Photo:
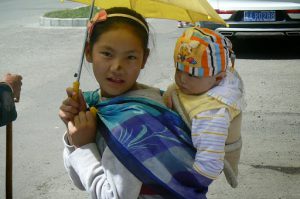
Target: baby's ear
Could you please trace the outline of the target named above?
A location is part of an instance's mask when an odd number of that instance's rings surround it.
[[[216,82],[215,85],[218,85],[222,80],[223,79],[226,77],[226,72],[222,72],[218,73],[216,76],[215,74],[215,78]]]
[[[91,45],[88,43],[86,43],[85,52],[86,60],[90,63],[92,63],[92,52]]]

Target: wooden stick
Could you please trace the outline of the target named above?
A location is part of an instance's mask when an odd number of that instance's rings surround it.
[[[12,154],[12,144],[13,146],[12,137],[12,122],[11,122],[6,125],[6,199],[12,199],[12,159],[13,161]]]

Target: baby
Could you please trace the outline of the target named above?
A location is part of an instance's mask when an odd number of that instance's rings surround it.
[[[191,135],[194,146],[196,150],[195,161],[193,167],[200,174],[214,180],[219,176],[223,169],[228,183],[233,187],[237,186],[238,165],[241,147],[241,138],[240,134],[241,122],[241,114],[244,91],[243,90],[243,83],[238,73],[234,69],[234,55],[231,42],[227,38],[216,32],[205,28],[193,27],[185,30],[182,36],[178,37],[174,52],[174,60],[176,69],[175,76],[175,84],[169,86],[164,96],[165,101],[169,107],[175,109],[182,117],[191,130]],[[228,65],[231,61],[231,66]]]

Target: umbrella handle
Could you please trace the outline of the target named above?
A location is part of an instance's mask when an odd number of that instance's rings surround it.
[[[6,125],[6,199],[12,199],[12,164],[13,160],[12,155],[13,152],[12,151],[13,147],[11,146],[13,145],[12,138],[12,122],[11,122]]]
[[[75,93],[76,94],[72,96],[72,99],[76,101],[78,101],[79,89],[80,83],[79,81],[75,81],[74,83],[73,81],[73,90]],[[95,107],[90,107],[90,111],[93,115],[94,116],[96,117],[96,115],[98,111]]]
[[[94,107],[90,107],[90,112],[94,115],[92,116],[96,117],[98,110],[93,106]]]
[[[74,83],[73,81],[73,90],[75,93],[76,94],[72,96],[72,99],[76,101],[78,101],[79,90],[80,82],[79,81],[75,81]]]

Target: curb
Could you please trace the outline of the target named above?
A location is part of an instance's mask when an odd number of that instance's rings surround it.
[[[86,26],[88,19],[86,18],[56,18],[40,17],[40,18],[39,22],[40,26],[53,27],[86,27]]]

